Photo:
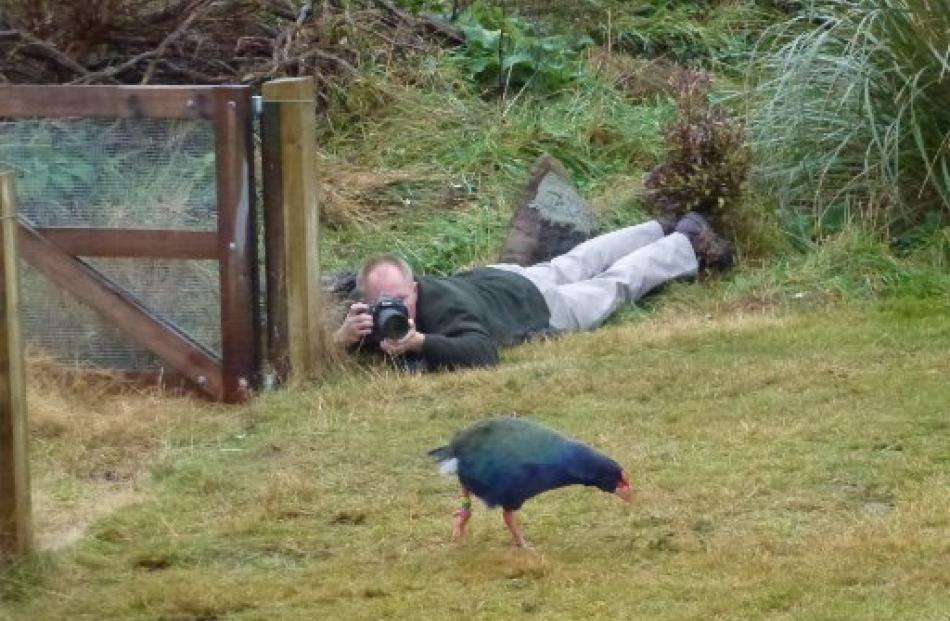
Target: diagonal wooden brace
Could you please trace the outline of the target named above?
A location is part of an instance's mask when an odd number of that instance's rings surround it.
[[[215,354],[194,340],[173,324],[155,315],[129,292],[111,281],[95,268],[66,252],[40,235],[35,229],[21,221],[18,227],[19,234],[20,256],[55,284],[68,292],[113,324],[132,340],[162,358],[173,368],[183,374],[204,392],[216,400],[222,400],[224,396],[221,363]]]

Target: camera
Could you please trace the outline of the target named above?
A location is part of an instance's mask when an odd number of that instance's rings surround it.
[[[397,340],[406,336],[410,328],[408,307],[399,299],[387,296],[381,296],[376,303],[369,307],[369,312],[373,320],[373,330],[371,338],[377,342],[387,338]]]

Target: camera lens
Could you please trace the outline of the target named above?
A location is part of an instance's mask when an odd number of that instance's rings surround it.
[[[386,308],[379,311],[377,320],[379,333],[385,338],[397,340],[402,338],[409,332],[409,324],[408,317],[398,309],[392,308]]]

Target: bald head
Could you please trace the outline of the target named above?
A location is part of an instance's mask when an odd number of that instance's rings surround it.
[[[385,296],[400,299],[407,307],[410,317],[414,318],[417,295],[417,286],[410,266],[401,258],[395,255],[384,255],[368,260],[359,273],[357,279],[357,285],[362,292],[367,303],[374,304],[380,297]]]

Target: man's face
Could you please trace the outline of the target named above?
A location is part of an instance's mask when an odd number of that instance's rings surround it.
[[[414,280],[405,276],[396,266],[388,264],[382,264],[377,266],[366,275],[364,295],[368,304],[375,304],[383,295],[399,299],[406,305],[410,318],[415,319],[416,314],[417,286]]]

